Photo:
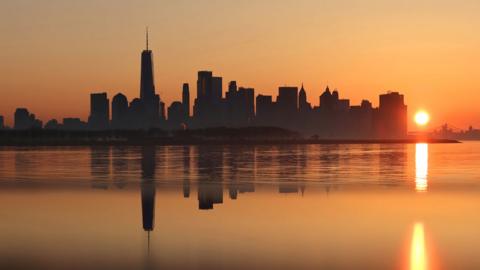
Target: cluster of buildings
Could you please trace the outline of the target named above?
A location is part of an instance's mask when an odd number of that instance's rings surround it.
[[[76,130],[107,130],[150,129],[154,128],[165,129],[193,129],[215,127],[229,127],[268,126],[285,128],[324,138],[404,138],[407,134],[407,107],[404,102],[404,96],[396,92],[380,95],[379,108],[374,108],[370,102],[365,100],[359,105],[353,107],[348,99],[341,99],[338,90],[331,91],[328,86],[320,97],[318,107],[307,102],[307,91],[303,87],[279,87],[277,96],[261,95],[255,96],[254,88],[238,86],[236,81],[229,82],[227,90],[224,95],[223,77],[216,76],[210,71],[199,71],[196,86],[196,97],[190,105],[190,85],[186,82],[181,89],[182,100],[173,102],[167,109],[156,91],[154,82],[153,61],[152,51],[148,47],[148,34],[147,37],[147,46],[141,55],[141,67],[140,96],[129,101],[125,94],[119,93],[110,100],[106,93],[92,93],[90,97],[90,113],[87,123],[77,118],[65,118],[62,123],[52,120],[48,121],[42,128],[49,129]],[[41,128],[43,123],[25,109],[18,109],[15,113],[15,129]]]

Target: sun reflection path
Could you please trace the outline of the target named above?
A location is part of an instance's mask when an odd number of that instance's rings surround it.
[[[416,144],[415,161],[416,159],[416,176],[415,180],[416,190],[418,192],[426,192],[428,187],[428,167],[429,151],[428,144],[424,143],[419,143],[421,144]]]
[[[411,246],[410,257],[410,270],[428,270],[427,263],[427,255],[425,242],[424,227],[423,223],[416,223],[414,226]]]

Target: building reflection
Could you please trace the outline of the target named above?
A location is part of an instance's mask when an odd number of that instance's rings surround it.
[[[229,194],[229,198],[233,200],[237,199],[239,194],[254,192],[255,190],[255,162],[251,162],[255,160],[255,149],[251,147],[243,147],[231,146],[225,148],[225,152],[224,159],[225,157],[226,174],[226,178],[229,179],[227,186]],[[238,151],[242,153],[242,155],[238,155]]]
[[[198,183],[198,206],[200,210],[210,210],[214,208],[214,204],[223,204],[223,153],[224,153],[223,149],[209,146],[198,146],[197,149],[198,153],[197,158],[197,163],[199,176]]]
[[[426,192],[428,188],[428,176],[429,154],[429,148],[428,144],[422,143],[420,144],[416,144],[415,157],[415,188],[417,192]]]
[[[187,177],[190,175],[191,171],[191,159],[190,146],[184,146],[182,150],[183,158],[183,173],[184,177],[183,182],[183,197],[185,198],[189,198],[190,196],[190,177]]]
[[[378,171],[382,178],[382,185],[391,186],[399,186],[405,183],[400,179],[404,179],[407,177],[406,170],[408,155],[407,144],[390,145],[386,144],[382,144],[378,146],[379,152],[378,156],[379,160],[379,167]]]
[[[156,155],[156,148],[145,146],[141,148],[141,195],[142,217],[142,222],[143,228],[147,233],[147,252],[145,260],[145,265],[144,269],[155,269],[153,259],[150,255],[150,233],[154,230],[155,218],[155,209],[156,187],[155,183]]]
[[[142,173],[141,186],[141,193],[142,213],[143,229],[148,232],[153,231],[154,227],[155,202],[155,198],[156,194],[154,177],[155,175],[155,151],[156,151],[154,147],[143,147],[141,151],[141,169]]]
[[[122,147],[114,147],[112,150],[112,169],[113,183],[117,188],[122,189],[126,187],[127,183],[127,175],[129,170],[128,163],[128,159],[126,158],[130,152],[126,148]]]
[[[353,166],[342,160],[349,159],[358,162],[365,159],[375,160],[378,156],[379,164],[379,172],[392,178],[390,185],[396,185],[400,183],[399,179],[405,174],[406,153],[405,146],[395,146],[379,149],[380,155],[375,151],[360,155],[348,148],[343,150],[337,145],[308,146],[302,145],[290,146],[205,146],[171,148],[146,146],[139,148],[103,147],[90,147],[90,170],[93,188],[107,189],[111,186],[123,189],[129,181],[129,173],[137,170],[141,171],[141,182],[143,224],[146,231],[152,231],[154,226],[155,178],[162,179],[171,174],[181,175],[180,182],[183,198],[190,198],[193,190],[197,191],[198,209],[203,210],[214,209],[215,204],[223,204],[225,195],[232,200],[238,200],[239,194],[255,192],[258,183],[268,182],[275,178],[279,193],[304,194],[307,178],[318,177],[312,180],[325,186],[327,191],[342,184],[341,175],[349,172],[339,172],[339,168]],[[424,193],[428,189],[429,144],[416,144],[415,149],[415,190]],[[17,155],[15,159],[16,172],[22,171],[23,156]],[[176,161],[174,165],[164,165],[163,160],[157,167],[156,163],[163,158]],[[135,162],[135,153],[140,153],[140,162]],[[388,173],[387,164],[391,164],[394,168]],[[320,154],[313,157],[308,154],[316,151]]]
[[[95,189],[108,189],[109,185],[109,181],[111,165],[110,147],[105,147],[102,146],[98,147],[90,147],[90,165],[92,181],[92,187]]]
[[[427,253],[425,240],[425,236],[424,227],[423,223],[415,223],[413,229],[410,251],[410,270],[428,270],[427,257]]]

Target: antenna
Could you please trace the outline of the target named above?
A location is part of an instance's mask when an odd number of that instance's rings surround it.
[[[149,48],[149,30],[147,25],[146,30],[146,50],[150,49]]]

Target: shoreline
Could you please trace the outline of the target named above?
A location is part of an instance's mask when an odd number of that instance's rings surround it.
[[[460,141],[447,139],[277,139],[214,139],[191,139],[187,140],[168,138],[144,138],[146,139],[124,140],[80,140],[50,141],[40,141],[36,140],[19,142],[12,141],[6,142],[0,142],[0,147],[6,147],[11,146],[15,147],[30,146],[118,146],[186,146],[209,145],[215,146],[224,145],[324,145],[347,144],[416,144],[420,143],[435,144],[454,144],[461,143]]]

